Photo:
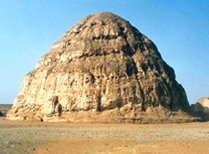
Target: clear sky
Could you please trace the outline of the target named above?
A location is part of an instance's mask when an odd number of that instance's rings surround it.
[[[182,84],[186,91],[190,104],[195,103],[199,97],[209,96],[209,0],[119,0],[0,0],[0,88],[0,103],[12,103],[14,98],[19,92],[24,75],[35,68],[35,65],[42,56],[49,51],[50,47],[63,36],[63,34],[81,19],[88,15],[101,12],[111,12],[118,15],[127,20],[141,32],[150,38],[157,46],[163,58],[168,64],[174,68],[177,77],[177,81]]]

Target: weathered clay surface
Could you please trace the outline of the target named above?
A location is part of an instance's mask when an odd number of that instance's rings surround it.
[[[64,35],[61,39],[52,46],[50,51],[45,55],[41,59],[38,63],[36,69],[26,75],[20,92],[16,98],[14,104],[7,117],[9,119],[31,119],[48,121],[65,120],[73,122],[147,122],[173,121],[176,121],[189,118],[185,112],[189,107],[185,92],[183,88],[175,79],[174,70],[164,62],[154,43],[141,33],[127,21],[111,13],[98,13],[100,14],[91,15],[83,19],[68,31]]]

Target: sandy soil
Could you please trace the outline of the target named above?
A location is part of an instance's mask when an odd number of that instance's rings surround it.
[[[184,154],[191,153],[209,153],[209,122],[203,123],[195,122],[197,123],[175,124],[135,124],[83,124],[61,123],[40,123],[8,121],[3,118],[0,118],[0,154],[20,154],[29,153],[47,154],[51,153],[56,154],[65,154],[78,153],[82,154],[84,153],[95,154],[101,153],[105,154],[108,153],[112,154],[139,153],[180,153]]]
[[[209,153],[209,141],[162,141],[158,142],[142,143],[138,143],[133,141],[113,140],[105,140],[83,139],[67,139],[65,140],[56,140],[52,142],[47,143],[38,147],[36,153],[41,154],[49,154],[53,153],[58,154],[84,154],[82,153],[89,154],[128,154],[148,154],[146,153],[153,154],[169,154],[167,153],[174,154],[178,153],[181,154],[190,154],[194,153],[207,154]]]

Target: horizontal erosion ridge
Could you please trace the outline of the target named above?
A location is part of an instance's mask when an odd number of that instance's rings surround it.
[[[70,59],[69,62],[74,61],[72,60],[78,59],[90,57],[96,56],[100,57],[98,56],[105,56],[113,54],[117,54],[124,53],[124,56],[132,56],[132,54],[129,54],[133,52],[127,51],[129,52],[125,51],[127,52],[123,51],[113,50],[111,51],[107,52],[109,51],[104,51],[101,53],[97,53],[85,54],[84,52],[84,54],[80,56],[76,56]]]
[[[132,53],[134,52],[130,51],[124,51],[113,50],[109,51],[103,51],[102,53],[96,52],[98,53],[92,53],[88,54],[87,52],[85,55],[85,53],[80,56],[76,56],[68,59],[68,62],[67,60],[65,61],[59,61],[59,59],[52,59],[49,63],[41,65],[37,68],[36,69],[36,70],[41,68],[43,67],[47,67],[47,66],[51,67],[53,64],[54,62],[54,65],[57,65],[57,61],[59,63],[67,62],[66,61],[69,63],[75,60],[85,58],[96,56],[100,57],[101,56],[107,56],[113,54],[117,54],[124,53],[124,56],[130,56],[134,55]]]

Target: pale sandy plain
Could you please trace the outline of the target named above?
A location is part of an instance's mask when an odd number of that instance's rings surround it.
[[[151,153],[149,154],[171,153],[190,154],[192,153],[209,154],[209,122],[198,122],[179,124],[84,124],[62,123],[25,122],[8,121],[1,117],[0,120],[0,154],[23,154],[25,153],[32,154],[36,153],[41,154],[96,154],[102,153],[103,154],[126,154]]]

